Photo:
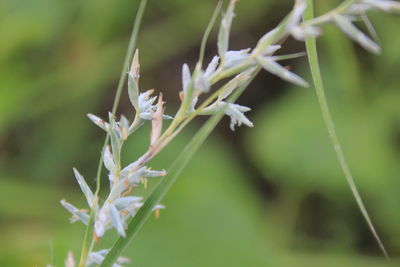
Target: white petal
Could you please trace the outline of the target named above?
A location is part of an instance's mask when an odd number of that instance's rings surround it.
[[[119,122],[119,129],[120,137],[122,140],[126,140],[128,138],[129,132],[129,122],[127,118],[125,116],[121,115],[121,118]]]
[[[139,97],[139,106],[140,112],[149,112],[153,109],[155,108],[153,104],[157,98],[155,95],[155,97],[151,97],[152,93],[153,95],[154,90],[149,90],[145,92],[140,94]]]
[[[74,218],[78,219],[84,223],[86,225],[88,224],[89,220],[89,215],[81,211],[69,203],[64,200],[64,199],[59,202],[72,214],[73,214]]]
[[[167,206],[160,204],[158,204],[154,206],[152,210],[154,211],[160,209],[165,209],[166,207]]]
[[[222,102],[219,104],[219,108],[225,108],[225,114],[229,116],[231,119],[230,129],[234,131],[235,127],[235,125],[242,126],[240,125],[244,124],[249,127],[253,127],[253,123],[242,113],[250,110],[250,108],[231,103]]]
[[[379,45],[378,45],[366,35],[351,23],[350,19],[349,19],[344,16],[340,15],[336,15],[334,18],[336,23],[341,30],[350,38],[359,44],[367,50],[373,53],[378,54],[381,52],[381,49]]]
[[[191,79],[190,69],[189,68],[187,64],[185,62],[182,67],[182,83],[183,93],[186,94],[186,92],[189,86]]]
[[[120,174],[122,178],[124,178],[136,168],[138,164],[138,161],[134,161],[136,162],[133,162],[128,165],[121,170]]]
[[[94,226],[95,232],[97,237],[102,237],[104,235],[105,231],[105,227],[103,223],[104,222],[99,221],[96,221]]]
[[[211,88],[206,76],[205,75],[203,71],[200,71],[196,77],[195,80],[195,86],[196,92],[198,95],[200,94],[209,92],[210,88]]]
[[[110,172],[108,175],[108,178],[111,184],[112,183],[115,181],[115,175],[114,174]]]
[[[98,265],[99,264],[101,264],[104,259],[105,256],[100,254],[101,253],[95,252],[91,252],[89,256],[89,260],[90,262]]]
[[[321,31],[319,28],[312,26],[300,26],[296,25],[290,31],[292,35],[296,40],[303,41],[307,38],[312,37],[316,37],[320,35],[321,35]]]
[[[307,6],[306,3],[303,2],[299,4],[295,6],[295,7],[291,14],[290,14],[288,23],[286,27],[290,30],[299,23],[305,10]]]
[[[108,220],[109,221],[108,215],[109,211],[109,209],[108,204],[105,204],[101,209],[98,215],[98,220],[104,223],[105,224],[106,224]]]
[[[262,67],[267,71],[281,78],[282,79],[300,86],[304,87],[308,87],[308,83],[303,79],[297,75],[289,71],[268,57],[258,57],[257,60]]]
[[[239,65],[250,56],[249,51],[250,53],[250,48],[246,49],[244,49],[236,51],[234,50],[228,51],[225,53],[225,57],[224,68],[230,68]]]
[[[80,187],[86,198],[87,202],[90,207],[92,207],[94,198],[94,196],[90,188],[85,181],[84,177],[74,168],[73,167],[74,174]]]
[[[131,262],[130,261],[130,259],[126,257],[118,257],[117,262],[119,264],[123,264]]]
[[[138,49],[137,49],[134,55],[129,73],[128,74],[128,94],[131,102],[134,107],[138,112],[139,107],[140,109],[138,97],[139,93],[139,85],[138,85],[140,73],[140,66],[139,62]]]
[[[123,197],[119,198],[114,201],[113,202],[116,208],[119,210],[125,209],[127,207],[135,203],[140,203],[143,199],[142,197],[134,196],[129,196],[127,197]]]
[[[103,159],[105,167],[112,173],[114,173],[116,169],[116,166],[112,155],[110,149],[107,145],[104,151]]]
[[[219,58],[220,60],[219,56],[214,56],[213,58],[206,69],[204,74],[207,78],[211,76],[215,71],[216,70],[219,63]]]
[[[121,236],[126,237],[125,231],[124,229],[124,225],[120,215],[116,207],[111,203],[110,205],[109,203],[109,208],[111,219],[112,224],[113,226]]]
[[[140,183],[140,179],[142,175],[143,171],[145,168],[146,167],[141,167],[141,168],[132,172],[131,171],[126,173],[126,177],[128,178],[128,184],[131,185],[136,185]],[[125,181],[124,182],[125,184]]]
[[[244,124],[249,127],[254,127],[253,123],[242,113],[252,110],[250,108],[242,106],[235,104],[229,103],[227,108],[225,112],[227,115],[231,117],[231,122],[230,127],[232,131],[234,131],[235,125],[242,126],[240,125]]]
[[[87,114],[88,117],[91,121],[104,130],[108,132],[109,130],[109,124],[99,117],[95,115],[91,114]]]
[[[120,157],[121,147],[122,145],[119,132],[118,125],[113,114],[110,111],[109,115],[110,131],[110,137],[112,153],[113,158],[115,165],[119,163],[120,161]],[[111,168],[110,171],[115,172],[116,168],[115,166],[112,170]]]
[[[352,4],[347,10],[347,14],[356,15],[364,14],[372,7],[368,4],[362,3],[354,3],[356,4]]]
[[[158,171],[154,170],[146,169],[142,171],[141,175],[147,177],[156,177],[165,176],[167,174],[165,170]]]
[[[368,4],[373,7],[381,10],[387,12],[399,12],[400,10],[400,2],[387,0],[364,0],[365,3]]]
[[[98,254],[105,257],[108,253],[109,251],[109,249],[104,249],[96,252],[98,253]]]

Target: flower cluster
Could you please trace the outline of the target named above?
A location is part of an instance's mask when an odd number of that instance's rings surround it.
[[[95,222],[94,226],[96,239],[102,237],[106,230],[113,228],[122,236],[125,236],[126,223],[128,219],[134,216],[139,208],[143,205],[142,201],[142,197],[128,195],[132,189],[140,184],[147,185],[147,178],[156,177],[161,177],[167,175],[164,170],[158,171],[149,169],[148,167],[142,165],[140,161],[136,161],[121,169],[120,154],[123,143],[131,133],[132,125],[136,123],[130,124],[123,115],[117,123],[110,113],[110,122],[108,123],[90,113],[89,117],[93,122],[101,128],[109,132],[111,137],[111,146],[106,146],[103,152],[103,163],[108,172],[108,176],[110,187],[109,195],[100,208],[97,200],[83,177],[74,167],[74,174],[90,208],[96,210]],[[71,222],[80,221],[88,225],[89,217],[86,210],[79,209],[62,199],[61,203],[73,216]],[[152,104],[156,100],[153,98],[148,98],[149,90],[138,97],[141,110],[143,110],[138,120],[142,119],[142,114],[148,112],[151,114],[155,113],[155,109]],[[160,204],[154,209],[164,208]]]
[[[153,130],[160,128],[163,119],[172,119],[172,117],[163,114],[162,105],[162,96],[158,100],[158,104],[154,104],[158,97],[152,95],[154,90],[149,90],[139,94],[138,85],[139,72],[138,55],[136,52],[129,75],[129,94],[132,104],[136,111],[135,119],[131,123],[123,114],[118,122],[110,112],[108,122],[92,114],[88,114],[89,119],[98,126],[109,134],[112,145],[107,145],[102,153],[104,166],[108,171],[108,177],[110,189],[107,198],[100,205],[98,197],[92,191],[82,175],[74,168],[73,171],[76,179],[91,211],[94,215],[94,240],[96,241],[103,237],[106,231],[112,228],[116,230],[119,235],[124,236],[128,220],[134,216],[138,210],[143,204],[143,197],[130,195],[131,190],[141,184],[146,187],[149,178],[166,176],[166,170],[159,171],[151,169],[145,166],[146,160],[140,159],[124,167],[121,167],[121,150],[124,143],[132,133],[142,125],[145,120],[149,120],[157,123],[153,125]],[[71,222],[81,221],[85,226],[90,223],[90,214],[88,210],[77,208],[63,199],[61,203],[72,215]],[[90,252],[87,262],[87,266],[100,264],[106,255],[107,250],[101,250],[100,252]],[[115,267],[121,266],[127,260],[123,259],[114,264]],[[158,212],[159,209],[165,208],[163,205],[159,204],[152,209]]]
[[[212,85],[224,78],[234,75],[237,75],[221,89],[216,100],[212,103],[199,111],[199,115],[212,115],[223,109],[225,114],[230,117],[231,121],[230,127],[233,131],[236,125],[240,126],[243,124],[249,127],[253,127],[253,123],[243,114],[251,110],[251,108],[232,103],[226,103],[224,100],[229,97],[232,92],[251,79],[252,75],[258,67],[262,67],[269,72],[285,80],[306,88],[309,84],[297,75],[291,72],[277,62],[279,58],[272,55],[282,47],[274,43],[277,35],[277,29],[272,30],[263,36],[254,49],[249,48],[240,50],[229,50],[229,37],[232,20],[234,16],[234,9],[236,1],[231,1],[222,20],[218,38],[218,49],[219,55],[215,56],[204,71],[196,68],[192,78],[188,65],[184,64],[182,70],[182,81],[183,85],[182,98],[189,98],[190,104],[189,112],[195,112],[199,94],[208,93]],[[310,27],[306,27],[300,28],[299,24],[303,13],[306,7],[305,2],[299,2],[295,7],[288,19],[285,25],[285,32],[290,33],[299,37],[301,31],[308,34],[314,34],[317,30]],[[191,89],[193,93],[187,93]]]
[[[247,86],[261,68],[283,80],[305,88],[309,84],[302,78],[280,64],[280,60],[295,58],[303,55],[303,53],[287,55],[275,55],[281,48],[281,44],[289,35],[298,40],[303,41],[309,37],[319,36],[322,32],[321,25],[328,23],[334,23],[347,35],[366,49],[374,53],[380,53],[380,46],[353,24],[359,20],[364,21],[373,36],[375,32],[366,15],[369,10],[379,10],[387,12],[400,12],[400,2],[388,0],[348,0],[332,11],[308,21],[302,21],[306,6],[306,0],[296,0],[294,7],[290,13],[278,26],[261,37],[255,47],[239,50],[229,50],[229,37],[234,14],[236,0],[231,0],[222,18],[218,36],[218,55],[214,56],[206,68],[202,69],[202,58],[196,65],[192,73],[187,63],[182,66],[182,90],[179,95],[182,102],[176,115],[172,117],[164,114],[164,103],[161,96],[153,96],[154,89],[139,93],[140,67],[137,49],[128,75],[128,90],[129,98],[135,111],[135,117],[131,123],[124,115],[118,121],[113,114],[109,113],[108,122],[92,114],[88,114],[89,119],[106,132],[110,138],[110,144],[105,145],[102,155],[104,167],[108,170],[108,181],[110,186],[107,198],[100,203],[97,190],[94,194],[83,177],[77,170],[73,169],[77,181],[87,201],[90,211],[77,208],[64,200],[60,202],[72,215],[71,222],[81,221],[85,225],[91,224],[94,229],[94,242],[98,241],[110,229],[115,229],[120,236],[125,237],[128,220],[134,216],[143,204],[143,197],[130,195],[132,189],[140,185],[146,186],[148,178],[162,177],[167,174],[165,170],[158,171],[151,169],[145,165],[174,138],[188,122],[198,115],[213,115],[222,112],[231,119],[230,127],[232,131],[237,126],[245,125],[253,128],[253,124],[245,114],[250,108],[234,103],[231,99],[232,94]],[[148,149],[140,158],[124,167],[121,164],[121,150],[124,143],[145,121],[151,121],[150,143]],[[86,266],[101,264],[109,250],[94,252],[90,249],[87,256]],[[212,93],[203,103],[198,104],[200,95]],[[231,79],[214,91],[213,86],[227,78]],[[172,120],[167,130],[163,131],[163,120]],[[117,267],[126,262],[123,257],[113,264]],[[156,212],[165,207],[157,203],[153,208]],[[73,258],[69,257],[68,266],[74,266]]]
[[[195,93],[192,97],[190,110],[194,112],[199,94],[208,92],[213,84],[223,78],[239,73],[237,77],[247,72],[246,80],[250,78],[249,69],[260,67],[268,72],[296,85],[303,87],[308,87],[308,83],[302,78],[278,63],[280,59],[291,58],[291,55],[273,56],[282,46],[275,44],[290,35],[297,40],[303,41],[309,37],[315,37],[322,34],[321,25],[328,23],[334,23],[347,35],[353,40],[369,51],[375,53],[380,53],[379,45],[355,26],[352,21],[363,20],[374,36],[375,34],[371,24],[366,16],[366,11],[375,9],[387,12],[400,12],[400,2],[388,0],[365,0],[346,2],[336,10],[307,22],[302,22],[302,17],[306,8],[306,1],[298,0],[282,26],[274,29],[262,36],[254,49],[249,48],[240,50],[228,50],[229,33],[234,15],[234,6],[236,1],[231,1],[222,20],[218,40],[218,48],[219,56],[215,56],[209,64],[205,71],[198,71],[193,83]],[[211,115],[225,108],[225,114],[231,118],[230,128],[234,131],[235,125],[239,126],[243,124],[249,127],[253,127],[253,123],[243,114],[252,109],[236,104],[226,104],[223,100],[229,96],[240,85],[231,83],[220,94],[215,102],[200,111],[201,115]],[[184,64],[182,73],[183,89],[183,97],[187,95],[191,79],[188,66]],[[303,54],[294,54],[293,57],[299,56]]]

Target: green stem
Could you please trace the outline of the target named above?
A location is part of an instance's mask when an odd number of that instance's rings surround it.
[[[317,97],[325,124],[327,129],[337,157],[348,184],[360,210],[374,238],[378,242],[379,247],[386,259],[390,258],[379,236],[376,231],[365,206],[363,202],[345,158],[341,145],[337,136],[332,118],[326,98],[318,58],[316,43],[316,38],[311,37],[306,40],[306,45],[309,61]],[[307,0],[308,5],[304,16],[304,20],[310,20],[314,18],[313,4],[313,0]],[[346,1],[343,5],[344,5],[354,1]]]
[[[200,64],[202,64],[204,57],[206,44],[210,33],[215,23],[217,16],[220,11],[222,5],[222,1],[220,0],[219,0],[212,16],[209,22],[203,35],[200,47],[199,60],[198,60]]]
[[[145,8],[147,4],[147,0],[141,0],[136,16],[131,36],[127,50],[123,67],[117,87],[116,93],[112,109],[112,114],[115,115],[119,104],[123,88],[126,81],[127,73],[129,69],[129,65],[132,59],[135,48],[137,42],[137,38],[139,31]],[[86,229],[83,241],[80,260],[79,267],[85,267],[87,262],[88,256],[92,249],[94,245],[94,239],[92,238],[94,218],[95,216],[95,209],[93,208],[90,213],[89,223]],[[97,172],[96,177],[96,184],[95,199],[97,199],[100,191],[101,181],[101,176],[103,160],[103,152],[109,141],[110,136],[108,132],[105,138],[103,145],[101,155],[98,164]]]
[[[304,52],[301,52],[297,53],[289,54],[285,55],[273,56],[273,59],[276,61],[281,61],[286,60],[293,59],[306,56],[307,54]]]
[[[321,25],[330,22],[336,14],[338,14],[342,13],[347,9],[358,0],[347,0],[340,4],[339,6],[325,14],[321,16],[317,17],[313,17],[310,19],[304,22],[305,25]]]

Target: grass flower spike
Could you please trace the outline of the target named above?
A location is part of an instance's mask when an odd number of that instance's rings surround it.
[[[387,0],[347,0],[336,8],[318,17],[303,21],[307,8],[310,8],[310,1],[300,0],[295,1],[293,9],[276,27],[263,35],[254,47],[240,50],[229,50],[229,39],[237,1],[231,0],[222,16],[217,42],[218,54],[214,56],[205,69],[202,66],[204,46],[201,47],[200,59],[191,72],[187,64],[182,64],[182,88],[177,92],[182,102],[174,116],[164,115],[165,104],[161,93],[157,97],[154,90],[141,90],[140,85],[140,72],[139,51],[131,49],[130,53],[135,52],[133,58],[126,57],[131,63],[128,71],[124,70],[124,74],[128,81],[127,91],[135,114],[131,122],[124,115],[117,119],[113,110],[106,121],[92,114],[88,115],[89,119],[109,136],[102,152],[102,163],[108,172],[108,184],[107,195],[103,202],[98,199],[98,190],[92,192],[82,175],[75,169],[73,171],[88,204],[88,210],[79,209],[62,199],[61,203],[72,215],[72,222],[79,221],[87,226],[88,246],[83,246],[80,266],[119,266],[126,262],[126,258],[119,258],[120,253],[137,232],[153,211],[158,218],[160,209],[165,208],[160,202],[187,162],[224,115],[230,117],[230,129],[243,125],[250,127],[255,126],[245,114],[252,109],[236,103],[237,98],[249,85],[258,72],[263,70],[297,86],[308,87],[308,82],[279,64],[279,60],[298,57],[305,54],[299,53],[284,55],[276,55],[287,38],[291,36],[300,41],[308,40],[323,35],[323,26],[328,23],[335,24],[350,38],[372,53],[379,53],[381,50],[378,44],[356,27],[355,20],[364,16],[368,10],[377,10],[387,12],[396,12],[400,10],[398,2]],[[197,116],[210,116],[209,120],[195,136],[168,171],[169,175],[165,170],[152,170],[149,166],[150,161],[161,151]],[[151,124],[149,145],[143,155],[126,166],[121,165],[121,151],[126,140],[145,123]],[[161,180],[147,199],[133,194],[135,187],[144,186],[153,178]],[[101,239],[111,228],[120,236],[111,248],[103,248],[95,252],[93,247],[101,245]],[[203,39],[206,40],[214,19],[214,15]],[[361,204],[359,209],[367,211]],[[219,4],[214,14],[218,14]]]

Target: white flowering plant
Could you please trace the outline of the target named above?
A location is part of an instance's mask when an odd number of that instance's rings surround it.
[[[318,17],[313,17],[313,0],[296,0],[292,11],[274,28],[261,37],[255,47],[235,51],[229,49],[229,38],[237,0],[231,0],[223,14],[218,34],[218,55],[214,56],[207,66],[203,67],[205,44],[222,6],[222,1],[219,2],[203,37],[198,61],[192,71],[186,63],[182,68],[182,90],[178,93],[182,103],[175,115],[166,115],[162,93],[156,96],[154,90],[143,90],[140,86],[140,72],[139,53],[135,46],[140,24],[147,1],[141,0],[130,44],[121,76],[113,108],[108,117],[107,121],[92,114],[88,114],[89,119],[107,133],[96,178],[96,191],[91,189],[80,172],[74,168],[74,175],[87,201],[88,209],[77,208],[65,200],[61,200],[61,204],[72,214],[71,222],[79,221],[87,226],[78,266],[120,266],[128,262],[127,258],[120,257],[120,253],[137,232],[152,212],[159,216],[159,210],[165,208],[160,202],[187,163],[224,115],[229,116],[231,130],[243,125],[253,128],[253,124],[245,114],[251,108],[235,103],[240,95],[262,69],[286,81],[302,87],[308,87],[309,83],[280,64],[282,60],[308,55],[314,84],[324,120],[344,174],[360,209],[373,235],[384,255],[388,255],[374,227],[358,192],[335,131],[324,92],[323,84],[318,64],[318,58],[315,39],[322,34],[324,24],[335,23],[347,36],[372,53],[378,54],[381,50],[376,40],[376,33],[368,19],[367,12],[373,10],[396,13],[400,13],[400,2],[389,0],[347,0],[334,9]],[[152,170],[149,166],[150,161],[161,151],[197,116],[209,116],[210,118],[187,145],[168,170]],[[142,156],[126,166],[121,165],[121,150],[126,140],[145,123],[151,123],[151,131],[148,149]],[[115,115],[126,78],[129,98],[135,112],[134,119],[130,122],[123,114],[117,119]],[[282,45],[291,36],[297,40],[306,42],[307,54],[303,52],[285,55],[278,55]],[[147,199],[132,194],[132,189],[141,185],[146,187],[147,183],[158,176],[161,180]],[[101,239],[110,229],[114,229],[120,236],[111,248],[94,249],[101,244]],[[100,201],[99,196],[102,167],[107,170],[109,188],[105,201]],[[67,267],[77,266],[73,256],[70,252],[65,263]],[[364,23],[371,34],[366,34],[356,26],[358,22]],[[200,96],[207,96],[200,104]]]

